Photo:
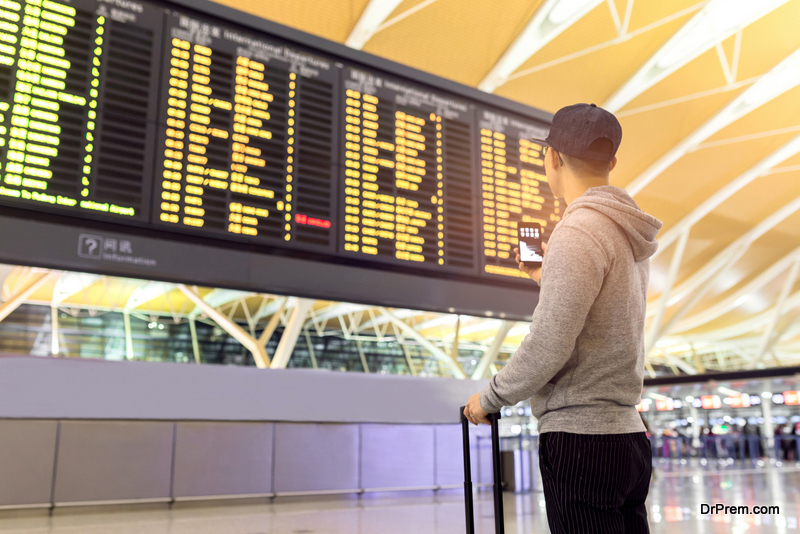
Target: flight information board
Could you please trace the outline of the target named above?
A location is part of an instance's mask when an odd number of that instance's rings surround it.
[[[547,130],[541,125],[502,113],[482,110],[478,121],[481,165],[480,171],[482,219],[482,274],[489,275],[524,278],[528,276],[519,270],[513,250],[518,244],[517,223],[522,222],[540,223],[543,230],[543,239],[546,243],[553,228],[560,219],[561,202],[554,197],[548,185],[543,166],[542,146],[530,139],[547,137]]]
[[[151,186],[153,138],[156,107],[154,97],[159,72],[151,66],[158,63],[163,11],[157,7],[131,3],[116,8],[93,0],[76,0],[68,3],[48,0],[5,0],[0,3],[0,154],[1,167],[0,198],[32,206],[52,206],[76,212],[107,214],[119,218],[148,220]]]
[[[380,69],[315,48],[167,2],[128,0],[0,0],[0,204],[67,214],[152,230],[165,239],[182,240],[181,234],[256,245],[267,252],[314,258],[318,261],[491,283],[500,280],[522,282],[512,253],[519,221],[540,222],[546,239],[565,207],[552,195],[544,175],[541,147],[530,138],[546,136],[547,123],[494,106],[481,99]]]
[[[341,134],[344,138],[343,200],[340,215],[343,221],[340,245],[344,253],[399,264],[412,264],[439,269],[474,272],[476,266],[474,197],[471,154],[474,107],[465,102],[358,69],[350,68],[345,71],[344,93],[345,114]]]
[[[161,86],[162,127],[160,131],[155,211],[157,223],[247,238],[260,242],[333,250],[335,242],[332,227],[336,178],[333,161],[335,97],[338,78],[331,62],[246,33],[183,14],[171,13],[166,22],[167,43],[162,60],[165,68]]]

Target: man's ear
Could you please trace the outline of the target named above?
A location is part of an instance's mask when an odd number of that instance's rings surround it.
[[[551,148],[549,149],[546,157],[550,160],[549,162],[551,167],[556,170],[558,170],[560,166],[559,157],[558,152]]]
[[[609,172],[613,171],[618,161],[616,157],[614,157],[610,163],[609,168]]]

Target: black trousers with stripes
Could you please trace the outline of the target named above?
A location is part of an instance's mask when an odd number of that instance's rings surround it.
[[[645,433],[611,434],[596,435],[559,432],[548,432],[540,436],[539,450],[540,468],[542,473],[548,523],[552,534],[634,534],[649,533],[645,500],[648,494],[652,468],[651,447]]]

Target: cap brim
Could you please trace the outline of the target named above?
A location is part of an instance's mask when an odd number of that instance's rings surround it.
[[[545,145],[550,146],[549,142],[545,139],[536,138],[532,138],[529,140]]]

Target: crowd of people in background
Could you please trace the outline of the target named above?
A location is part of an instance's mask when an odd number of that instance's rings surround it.
[[[779,438],[780,440],[780,449],[783,456],[783,460],[788,461],[800,461],[798,448],[797,444],[798,428],[797,424],[776,425],[775,432],[776,443]],[[785,436],[792,436],[792,439],[780,439]]]
[[[745,459],[750,458],[764,459],[768,456],[767,443],[761,425],[746,422],[740,425],[733,422],[724,428],[723,432],[713,426],[705,425],[700,427],[699,437],[695,438],[692,427],[676,425],[653,431],[648,427],[648,436],[653,444],[655,456],[667,458],[687,458],[692,457]],[[800,462],[800,452],[798,445],[800,441],[800,423],[788,422],[784,424],[777,424],[774,429],[775,456],[777,460]]]

